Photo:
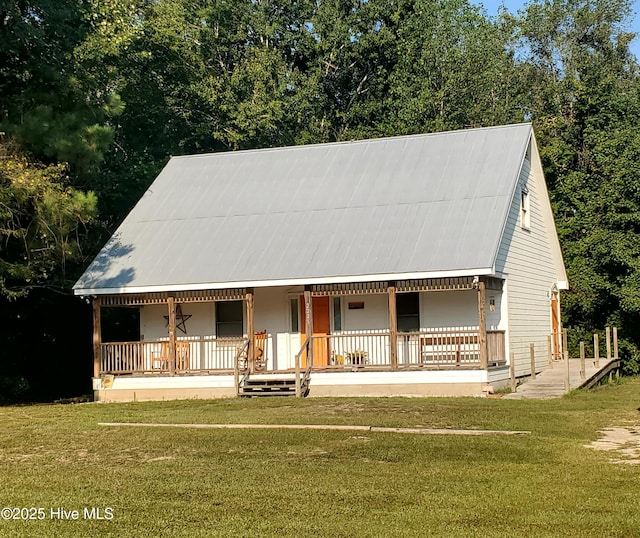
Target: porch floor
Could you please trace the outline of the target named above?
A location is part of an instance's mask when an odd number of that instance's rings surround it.
[[[428,371],[479,371],[483,370],[476,364],[465,364],[444,363],[440,364],[422,364],[400,365],[395,369],[387,365],[381,366],[372,365],[320,366],[314,366],[311,374],[323,373],[366,372],[391,372]],[[119,378],[179,377],[210,376],[226,376],[234,374],[232,369],[218,369],[216,370],[197,370],[177,371],[171,375],[167,370],[162,370],[127,373],[115,373],[105,372],[100,375],[112,375]],[[268,370],[260,370],[250,375],[253,379],[262,375],[267,378],[275,376],[295,376],[295,367],[286,369]],[[488,365],[487,371],[506,366],[502,363]],[[304,373],[304,366],[300,371]]]

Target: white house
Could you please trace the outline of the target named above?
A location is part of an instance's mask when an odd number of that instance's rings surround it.
[[[509,381],[509,357],[514,356],[517,377],[530,374],[530,347],[533,343],[538,372],[547,366],[549,353],[559,354],[559,294],[568,284],[534,134],[530,123],[487,128],[349,142],[173,157],[74,287],[75,294],[94,299],[94,388],[97,400],[118,400],[232,396],[248,392],[252,383],[277,386],[289,377],[300,395],[480,395]],[[102,342],[100,324],[102,307],[136,307],[140,309],[140,342]]]

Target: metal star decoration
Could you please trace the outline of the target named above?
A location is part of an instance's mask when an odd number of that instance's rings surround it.
[[[181,306],[179,303],[176,307],[176,328],[180,330],[183,334],[187,334],[186,321],[193,315],[183,314]],[[169,319],[169,315],[164,316],[168,327]]]

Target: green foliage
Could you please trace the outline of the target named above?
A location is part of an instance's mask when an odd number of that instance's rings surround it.
[[[352,130],[355,137],[376,134],[390,135],[509,123],[523,119],[517,70],[506,44],[510,31],[505,23],[495,24],[487,20],[478,9],[464,0],[446,0],[437,2],[401,2],[392,4],[382,1],[368,2],[362,10],[362,18],[367,22],[358,33],[354,50],[354,69],[360,69],[349,102],[349,108],[343,111],[346,129]]]
[[[113,128],[107,122],[121,111],[121,107],[107,79],[96,81],[87,65],[101,59],[89,54],[90,46],[105,29],[103,24],[92,24],[81,2],[74,0],[33,0],[24,2],[9,1],[0,10],[4,29],[0,37],[0,56],[8,59],[0,68],[0,101],[4,103],[0,113],[0,128],[16,139],[23,149],[50,163],[65,162],[70,165],[72,174],[79,183],[89,175],[94,174],[113,138]],[[87,63],[77,57],[83,53],[89,55]]]
[[[69,285],[65,280],[67,263],[81,256],[80,237],[95,214],[96,198],[92,192],[85,192],[66,186],[66,168],[63,164],[47,166],[29,161],[23,157],[15,155],[5,155],[0,161],[0,295],[15,297],[23,294],[31,287],[38,285]]]
[[[637,119],[640,113],[638,66],[628,49],[630,35],[624,31],[624,22],[630,11],[629,1],[556,0],[552,2],[533,1],[529,4],[519,26],[519,49],[524,58],[522,68],[531,86],[531,110],[556,216],[556,222],[564,252],[571,289],[564,297],[565,323],[579,330],[588,331],[608,325],[621,327],[622,353],[628,373],[639,371],[638,348],[640,341],[633,328],[639,323],[640,257],[640,169],[638,164],[640,135]]]
[[[72,163],[79,173],[86,173],[95,170],[96,166],[102,161],[103,155],[113,140],[113,133],[111,127],[95,123],[89,123],[93,114],[90,110],[56,110],[53,106],[40,105],[24,113],[20,124],[8,129],[27,148],[34,153],[54,161]]]

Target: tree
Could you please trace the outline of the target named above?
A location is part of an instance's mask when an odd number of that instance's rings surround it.
[[[10,140],[0,144],[0,238],[0,294],[12,299],[24,295],[31,287],[46,285],[63,289],[69,286],[66,269],[68,262],[82,257],[81,239],[95,214],[96,198],[92,192],[85,193],[66,185],[68,178],[65,164],[45,165],[30,161],[23,155],[17,154]]]
[[[76,0],[32,0],[6,2],[0,12],[3,22],[0,38],[0,53],[6,60],[0,68],[0,100],[3,104],[0,114],[0,128],[12,136],[21,147],[48,163],[65,162],[69,164],[72,178],[81,182],[89,174],[94,173],[113,137],[113,130],[108,124],[109,119],[121,111],[119,99],[103,87],[98,88],[88,83],[90,78],[80,71],[73,54],[92,29],[86,20],[82,3]]]
[[[567,324],[584,333],[604,325],[616,325],[621,328],[626,372],[640,372],[640,339],[634,330],[640,320],[640,235],[640,169],[638,165],[640,133],[636,120],[640,112],[638,66],[628,47],[632,35],[623,30],[630,11],[630,3],[625,0],[554,0],[529,3],[520,22],[520,52],[524,58],[522,67],[530,88],[530,114],[534,121],[568,271],[571,290],[565,297],[565,317]]]
[[[0,8],[0,340],[4,349],[0,366],[0,397],[17,397],[29,387],[38,387],[37,391],[28,393],[28,398],[54,397],[81,387],[72,372],[80,372],[91,341],[80,336],[86,333],[86,305],[71,295],[70,286],[93,251],[86,245],[87,232],[96,215],[96,197],[87,187],[88,180],[96,174],[113,137],[112,120],[122,108],[118,98],[107,86],[100,87],[86,70],[81,69],[74,52],[95,28],[88,22],[85,2],[78,0],[16,0],[3,2]],[[76,383],[75,388],[67,382],[71,379]]]
[[[346,139],[396,135],[521,121],[524,115],[513,52],[508,49],[508,41],[511,31],[506,22],[492,22],[478,9],[465,0],[411,1],[372,0],[362,3],[348,1],[322,2],[312,19],[313,35],[317,42],[317,52],[311,63],[322,96],[317,101],[323,105],[322,120],[330,127],[333,139]],[[487,68],[479,72],[478,64]]]

